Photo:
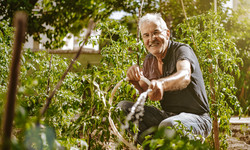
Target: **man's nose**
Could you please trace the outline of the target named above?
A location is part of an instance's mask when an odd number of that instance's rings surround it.
[[[156,36],[154,35],[156,34],[151,34],[149,39],[151,40],[149,41],[154,41]]]

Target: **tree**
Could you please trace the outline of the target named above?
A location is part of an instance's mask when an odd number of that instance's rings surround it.
[[[139,1],[128,0],[120,1],[108,0],[104,1],[100,0],[81,0],[74,2],[70,0],[51,0],[53,1],[45,0],[41,1],[35,0],[22,0],[18,1],[14,0],[9,0],[5,1],[1,1],[0,6],[0,21],[5,20],[11,25],[13,16],[17,10],[21,10],[25,11],[29,15],[28,20],[29,20],[28,29],[28,34],[33,36],[33,38],[37,41],[41,40],[40,35],[43,34],[47,36],[49,40],[43,45],[47,48],[57,48],[61,47],[66,43],[62,40],[68,33],[72,33],[77,36],[82,29],[87,26],[87,21],[91,18],[95,19],[95,21],[101,20],[105,20],[114,11],[118,11],[122,10],[129,13],[134,15],[134,19],[137,20],[138,9],[140,8],[141,2]],[[168,24],[170,30],[175,28],[177,24],[182,23],[184,18],[181,7],[180,1],[176,1],[172,0],[166,2],[161,0],[145,0],[143,7],[143,14],[147,12],[157,12],[162,14]],[[191,16],[206,12],[211,8],[213,0],[205,1],[193,1],[189,0],[184,2],[187,7],[187,13]],[[222,5],[226,2],[226,0],[218,1],[218,9],[221,10],[223,9]],[[174,37],[176,35],[173,29],[172,33]]]
[[[44,46],[47,48],[57,48],[62,47],[64,43],[63,39],[68,33],[72,33],[76,36],[82,29],[87,26],[88,21],[90,18],[95,19],[95,21],[101,20],[105,20],[114,11],[123,9],[134,13],[133,9],[137,7],[136,3],[131,0],[122,1],[122,2],[110,0],[106,1],[98,0],[81,0],[74,2],[70,0],[45,0],[41,1],[35,0],[22,0],[18,1],[14,0],[9,0],[7,1],[1,1],[0,6],[0,21],[7,20],[9,25],[11,25],[14,13],[19,10],[23,10],[29,15],[28,20],[29,20],[28,29],[28,34],[33,36],[36,41],[40,41],[40,34],[45,34],[49,39]]]

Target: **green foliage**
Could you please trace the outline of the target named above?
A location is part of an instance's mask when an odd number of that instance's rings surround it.
[[[178,26],[177,32],[180,37],[178,37],[182,42],[187,43],[192,46],[195,51],[197,55],[201,66],[209,100],[212,118],[215,113],[220,120],[219,124],[220,130],[220,134],[221,146],[226,148],[225,139],[230,133],[229,126],[229,120],[234,113],[236,112],[240,114],[242,113],[242,109],[237,99],[236,94],[237,89],[235,86],[235,80],[234,75],[239,77],[240,73],[239,66],[242,65],[242,60],[238,56],[239,53],[234,42],[233,43],[232,37],[227,34],[222,24],[220,16],[210,13],[189,18],[185,23]],[[191,38],[193,36],[195,42],[194,44]]]
[[[239,52],[239,56],[241,57],[244,62],[244,66],[241,66],[240,71],[241,69],[240,79],[239,77],[236,81],[236,85],[239,90],[237,93],[237,96],[246,115],[250,115],[250,109],[249,107],[250,103],[249,99],[250,99],[250,71],[249,65],[250,67],[250,46],[249,48],[250,42],[250,35],[248,34],[250,31],[250,23],[249,18],[250,8],[250,4],[245,0],[241,0],[239,4],[238,5],[238,9],[236,10],[232,10],[232,12],[224,23],[225,28],[228,33],[232,36],[237,48],[238,48]]]
[[[140,1],[128,0],[119,1],[109,0],[101,1],[103,0],[80,0],[72,2],[71,0],[45,0],[41,1],[35,0],[18,0],[20,1],[12,0],[6,1],[0,1],[0,21],[7,20],[9,25],[11,25],[13,21],[13,17],[15,12],[19,10],[27,12],[29,24],[27,33],[33,36],[36,41],[41,41],[40,33],[46,35],[49,40],[43,45],[47,48],[52,48],[54,49],[62,47],[65,43],[63,39],[68,33],[72,33],[77,36],[83,28],[87,26],[87,22],[91,17],[97,21],[101,20],[101,21],[105,20],[109,17],[112,12],[122,10],[131,14],[136,15],[141,5]],[[184,18],[182,10],[180,1],[173,0],[165,2],[166,1],[145,0],[144,2],[142,14],[149,12],[156,12],[161,13],[171,29],[176,27],[178,23],[182,23]],[[190,16],[192,16],[206,12],[212,7],[213,0],[205,1],[198,0],[200,1],[185,0],[184,4]],[[221,6],[228,0],[218,0],[217,3],[218,7],[218,11],[222,11],[223,7]],[[174,31],[172,35],[175,35]],[[137,17],[132,17],[135,19]]]
[[[180,0],[170,0],[166,1],[162,0],[144,0],[144,3],[142,11],[142,15],[146,14],[147,13],[159,13],[163,16],[162,17],[166,22],[169,29],[170,29],[172,38],[174,38],[178,37],[178,35],[175,31],[176,27],[181,23],[184,23],[184,19],[185,17],[183,11],[182,5]],[[214,0],[195,0],[197,1],[189,0],[183,0],[184,6],[188,17],[199,15],[204,13],[208,13],[209,10],[213,9],[214,4]],[[127,16],[123,17],[121,22],[127,26],[129,31],[133,34],[136,35],[137,31],[136,30],[136,25],[138,17],[138,9],[139,9],[141,5],[142,4],[138,2],[134,2],[133,4],[138,7],[132,8],[130,6],[130,4],[126,4],[128,5],[121,8],[125,11],[131,14],[133,16]],[[227,16],[227,12],[228,14],[229,9],[224,6],[229,0],[217,0],[217,11],[223,14],[222,18],[224,21]],[[129,10],[125,8],[129,8],[131,10]]]
[[[6,21],[2,21],[1,23],[0,21],[0,54],[1,52],[0,59],[0,77],[1,75],[0,81],[0,85],[1,93],[6,92],[7,88],[6,90],[7,78],[8,74],[7,73],[9,69],[9,65],[11,53],[11,48],[13,36],[13,29],[7,26],[7,22]]]
[[[45,102],[48,95],[47,91],[51,92],[54,87],[69,64],[69,60],[53,55],[51,69],[49,69],[51,55],[44,52],[38,52],[34,53],[29,50],[24,50],[21,63],[20,83],[18,89],[16,114],[14,126],[14,131],[13,148],[18,149],[31,148],[38,149],[42,148],[47,149],[63,147],[70,148],[72,147],[84,149],[88,147],[92,149],[101,149],[105,147],[104,142],[117,141],[109,130],[108,111],[111,106],[115,114],[117,110],[113,108],[120,100],[132,100],[135,93],[134,87],[124,84],[118,91],[118,95],[112,106],[108,104],[107,100],[114,85],[126,76],[126,69],[137,61],[136,53],[143,55],[144,48],[141,43],[138,47],[141,47],[140,52],[136,51],[138,45],[133,37],[129,33],[126,28],[122,26],[117,22],[105,22],[98,25],[98,29],[105,29],[104,39],[109,39],[111,43],[102,49],[103,59],[100,66],[95,66],[85,69],[80,72],[69,72],[62,85],[53,98],[49,108],[41,121],[41,125],[36,125],[36,117]],[[6,51],[1,49],[1,57],[8,60],[10,51],[9,36],[1,35],[6,45]],[[6,63],[1,63],[2,73],[7,79],[9,61],[4,62]],[[6,89],[7,81],[1,79],[3,89]],[[115,41],[111,40],[115,34],[120,38]],[[0,100],[1,108],[5,98],[1,96]],[[8,33],[7,30],[13,31],[8,26],[5,33]],[[1,95],[5,94],[7,90],[2,90]],[[114,114],[113,118],[118,122],[117,118]],[[48,89],[48,81],[50,82]],[[11,37],[12,32],[9,32]],[[50,137],[57,137],[51,139]],[[79,66],[78,62],[76,65]]]
[[[135,13],[135,9],[138,7],[138,3],[131,0],[118,1],[110,0],[104,0],[106,1],[98,0],[80,0],[76,1],[68,0],[42,0],[44,1],[32,0],[29,1],[25,0],[9,0],[7,1],[0,1],[0,21],[7,20],[8,25],[12,24],[15,12],[20,10],[25,11],[28,15],[28,22],[29,20],[27,31],[28,35],[33,35],[33,38],[37,41],[41,41],[41,34],[46,35],[48,39],[44,45],[47,48],[51,48],[56,49],[61,47],[66,43],[62,40],[68,33],[72,33],[77,36],[83,28],[87,26],[87,21],[91,18],[97,21],[107,19],[112,12],[121,9]]]
[[[10,59],[11,59],[11,47],[13,36],[13,29],[7,26],[7,22],[6,21],[2,21],[1,23],[0,21],[0,97],[2,98],[6,97],[7,87],[8,76]],[[1,99],[0,101],[0,115],[2,116],[3,105],[3,101]],[[0,118],[0,122],[1,124],[2,117]]]
[[[156,150],[154,149],[164,150],[168,149],[169,150],[191,150],[189,149],[196,150],[207,150],[212,149],[212,146],[207,142],[203,142],[202,138],[200,137],[198,137],[190,132],[190,130],[186,129],[185,126],[180,123],[178,125],[172,128],[171,127],[165,128],[161,128],[156,131],[155,131],[154,135],[150,135],[146,136],[146,140],[143,142],[143,146],[144,148],[147,147],[151,149],[149,150]]]
[[[13,148],[20,149],[31,147],[37,149],[41,147],[45,149],[65,147],[66,149],[75,148],[85,149],[89,148],[94,149],[103,149],[107,148],[105,143],[118,142],[116,137],[111,132],[108,120],[108,111],[111,107],[112,112],[112,117],[118,128],[120,124],[118,120],[119,111],[115,107],[118,102],[122,100],[134,100],[135,89],[129,83],[123,83],[116,93],[116,97],[113,102],[112,107],[108,103],[111,91],[120,80],[126,77],[126,71],[129,66],[137,63],[137,54],[140,58],[139,62],[141,66],[146,51],[141,42],[137,43],[134,37],[129,33],[127,29],[118,22],[111,20],[97,24],[97,30],[103,30],[101,42],[107,42],[108,44],[102,47],[101,53],[103,58],[99,66],[94,66],[84,69],[80,72],[69,72],[62,85],[53,98],[49,108],[41,122],[40,127],[36,123],[36,117],[44,103],[48,95],[47,91],[51,92],[54,87],[69,64],[69,60],[53,55],[51,69],[49,69],[51,55],[44,52],[39,52],[35,53],[25,49],[22,56],[20,80],[14,127],[14,131]],[[239,67],[241,61],[237,56],[238,52],[234,44],[221,25],[221,20],[219,16],[211,13],[206,15],[201,15],[191,18],[184,24],[180,24],[176,31],[176,38],[191,45],[194,49],[199,59],[203,73],[210,103],[212,99],[211,95],[214,94],[216,98],[216,102],[210,104],[211,110],[211,114],[217,114],[220,119],[221,140],[229,133],[228,120],[235,111],[241,113],[241,109],[235,95],[237,90],[234,84],[234,75],[239,75]],[[1,79],[0,103],[1,109],[5,99],[5,95],[7,87],[8,68],[9,64],[13,30],[6,25],[6,22],[1,22],[0,50],[1,64],[0,62]],[[205,149],[207,143],[201,144],[200,141],[192,141],[185,137],[174,136],[172,139],[165,138],[161,131],[146,142],[150,143],[152,148],[159,148],[180,149],[184,148],[197,149]],[[51,1],[44,1],[47,9],[54,8]],[[211,90],[210,83],[212,78],[214,81],[214,86]],[[196,42],[194,46],[190,36],[193,35]],[[34,132],[34,138],[31,138],[32,134]],[[48,80],[50,82],[48,91]],[[192,30],[189,29],[188,24],[189,24]],[[211,66],[212,73],[209,72]],[[76,67],[81,64],[77,63]],[[130,137],[126,137],[130,141]]]

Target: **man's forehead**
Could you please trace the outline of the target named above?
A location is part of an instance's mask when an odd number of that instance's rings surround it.
[[[148,22],[144,22],[141,27],[141,32],[146,32],[152,30],[159,30],[160,29],[160,25],[156,22],[150,21],[146,21]]]

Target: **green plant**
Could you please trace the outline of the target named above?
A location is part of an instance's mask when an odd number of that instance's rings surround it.
[[[212,149],[212,146],[207,142],[203,142],[202,138],[199,136],[192,134],[183,124],[179,123],[179,124],[173,127],[161,128],[156,131],[155,132],[153,135],[150,135],[146,136],[146,140],[143,142],[143,146],[144,148],[147,147],[151,149],[152,150],[158,149],[161,150],[169,149],[170,150],[191,150],[189,149],[198,150],[207,150]]]
[[[239,90],[237,92],[237,96],[243,109],[245,115],[250,115],[250,107],[249,109],[250,100],[249,102],[250,96],[250,86],[249,88],[250,82],[250,73],[249,69],[250,63],[250,51],[249,47],[250,43],[250,37],[248,33],[250,32],[250,22],[248,17],[250,12],[250,6],[247,2],[246,0],[241,0],[238,2],[240,2],[236,10],[232,10],[232,13],[228,16],[227,20],[223,23],[227,32],[232,36],[237,48],[239,51],[239,55],[242,59],[244,62],[244,66],[240,66],[240,78],[236,78],[236,85]]]
[[[236,112],[240,114],[242,113],[242,109],[236,96],[237,89],[235,85],[235,77],[239,77],[240,73],[239,66],[242,65],[242,60],[238,56],[239,53],[232,39],[232,37],[227,34],[222,24],[220,16],[210,12],[210,13],[197,16],[189,18],[185,23],[179,25],[176,31],[179,36],[177,39],[182,42],[187,43],[194,49],[196,54],[198,57],[203,74],[204,78],[210,105],[210,112],[212,119],[216,116],[219,118],[220,142],[221,147],[225,148],[227,147],[226,138],[230,133],[229,124],[229,120],[234,113]],[[193,36],[195,42],[192,41],[191,36]]]
[[[0,23],[0,116],[2,116],[3,110],[4,101],[2,100],[1,99],[6,98],[7,87],[8,77],[9,68],[9,63],[11,59],[11,47],[13,39],[13,28],[12,28],[8,26],[6,21],[1,21]],[[2,124],[2,117],[0,117],[0,124]],[[1,135],[1,131],[0,133]]]

